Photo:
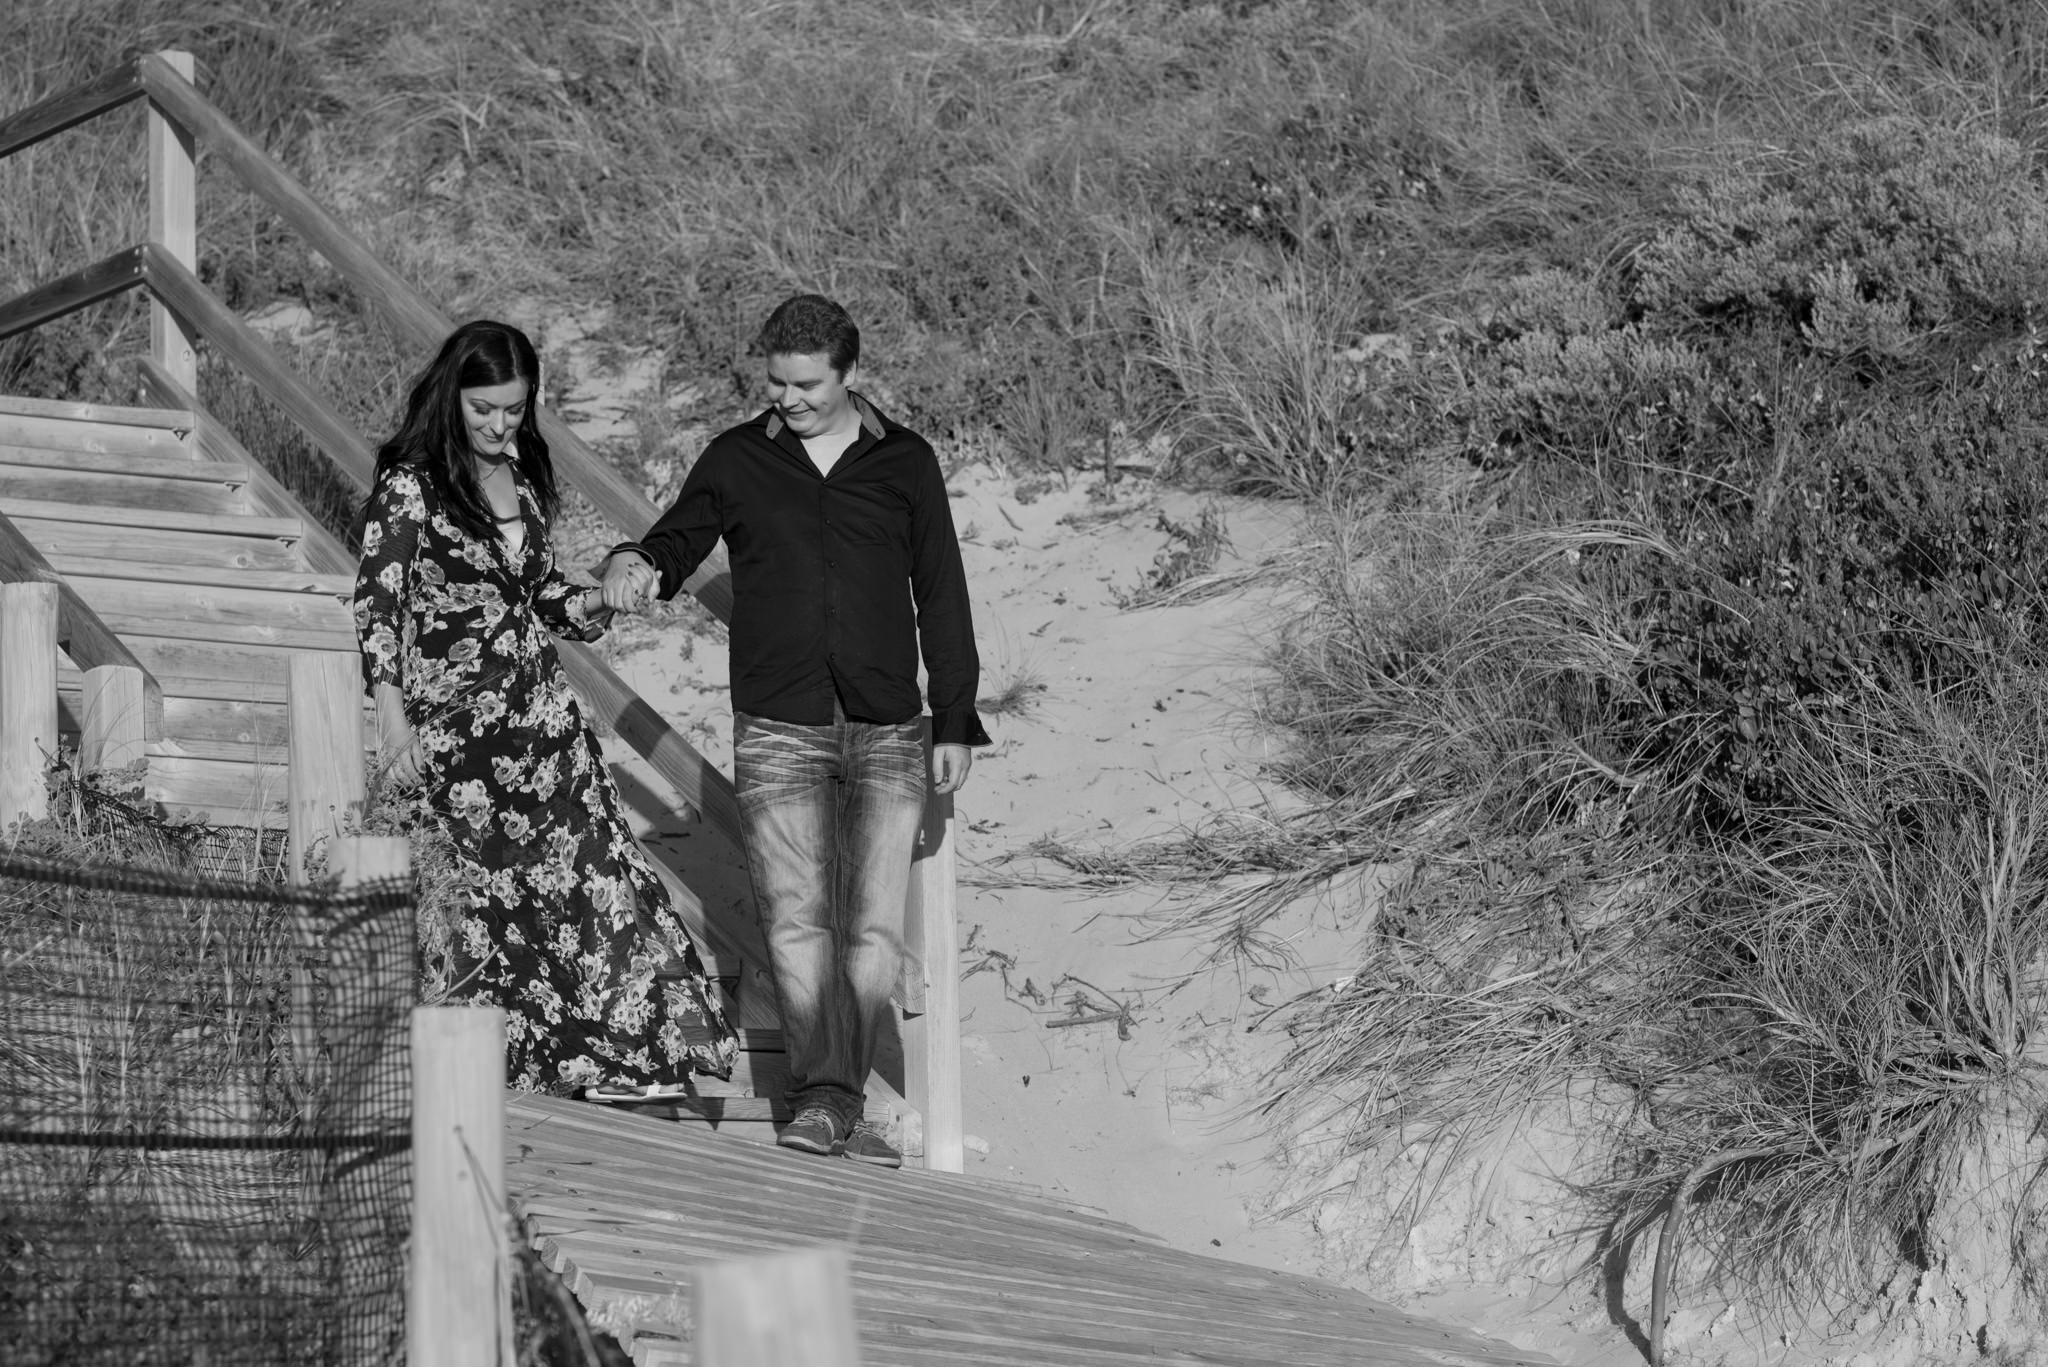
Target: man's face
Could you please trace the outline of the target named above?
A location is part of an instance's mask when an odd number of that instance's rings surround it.
[[[853,383],[857,366],[850,366],[843,374],[834,370],[826,353],[769,355],[765,364],[769,399],[791,430],[801,439],[841,431],[854,420],[849,386]]]

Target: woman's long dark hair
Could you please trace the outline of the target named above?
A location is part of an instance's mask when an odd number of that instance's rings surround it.
[[[531,341],[516,327],[487,319],[463,324],[451,334],[411,388],[401,426],[378,450],[375,477],[379,482],[394,468],[403,467],[421,474],[433,487],[445,512],[474,537],[496,535],[495,519],[474,472],[469,431],[461,410],[461,390],[526,380],[529,400],[515,431],[516,470],[536,496],[545,520],[552,525],[560,500],[547,444],[538,431],[539,361]]]

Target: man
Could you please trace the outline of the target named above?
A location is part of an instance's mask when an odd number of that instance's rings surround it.
[[[969,775],[973,747],[990,743],[973,706],[979,669],[963,567],[940,469],[931,447],[855,392],[860,332],[842,307],[819,295],[798,295],[776,307],[755,341],[765,369],[770,408],[713,439],[690,472],[674,504],[640,541],[615,547],[603,571],[603,599],[613,608],[635,608],[650,589],[671,597],[721,537],[728,546],[735,594],[730,636],[735,778],[749,869],[764,916],[790,1071],[788,1101],[795,1115],[777,1139],[785,1147],[897,1168],[902,1157],[863,1114],[865,1085],[899,968],[901,920],[927,789],[918,680],[920,651],[928,679],[933,741],[930,781],[940,794],[958,791]]]

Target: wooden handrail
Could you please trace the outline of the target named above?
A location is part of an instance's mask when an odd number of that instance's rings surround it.
[[[163,738],[164,705],[160,683],[7,516],[0,513],[0,582],[48,583],[58,591],[58,642],[81,672],[105,665],[126,666],[140,671],[144,690],[144,738],[150,742]]]
[[[374,477],[375,453],[369,442],[279,355],[275,349],[178,261],[151,243],[142,248],[145,281],[152,293],[252,379],[262,391],[300,425],[335,465],[360,487],[368,490]]]
[[[141,83],[156,106],[194,133],[252,192],[295,229],[390,322],[402,339],[423,350],[439,347],[456,324],[395,272],[357,235],[315,199],[284,166],[244,135],[218,108],[164,60],[152,54],[137,63]],[[586,444],[554,412],[543,406],[536,416],[565,483],[583,495],[623,535],[636,538],[658,518],[660,510]],[[721,552],[708,559],[685,586],[722,621],[729,622],[732,604],[730,578]]]
[[[141,96],[144,92],[137,61],[130,61],[108,72],[41,101],[0,121],[0,157],[5,157]]]
[[[197,332],[248,375],[265,394],[283,408],[356,485],[367,492],[374,479],[375,455],[368,441],[316,391],[298,376],[276,350],[179,263],[151,245],[142,249],[146,285]],[[676,791],[737,847],[740,829],[737,801],[730,782],[592,652],[576,642],[562,642],[559,650],[565,669],[594,714],[614,729]],[[163,397],[176,398],[181,390],[157,367],[145,367],[153,388]],[[730,944],[759,944],[758,932],[735,924],[720,932]],[[178,406],[198,408],[187,394]]]
[[[132,247],[92,265],[32,289],[0,305],[0,340],[22,333],[143,284],[144,248]]]

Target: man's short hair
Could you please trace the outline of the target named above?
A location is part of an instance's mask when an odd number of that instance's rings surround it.
[[[825,354],[834,371],[842,376],[860,360],[860,331],[846,310],[836,302],[819,294],[798,294],[783,301],[769,316],[755,339],[755,349],[761,356]]]

